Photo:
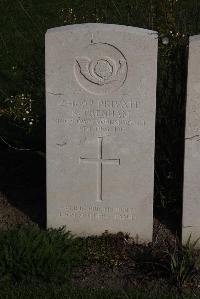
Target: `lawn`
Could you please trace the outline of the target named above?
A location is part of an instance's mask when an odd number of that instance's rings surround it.
[[[116,291],[107,289],[77,288],[79,287],[60,286],[52,284],[51,285],[47,284],[32,284],[30,285],[20,284],[12,286],[8,285],[1,288],[0,293],[0,298],[11,299],[15,299],[20,298],[18,299],[28,298],[37,299],[41,298],[50,299],[62,298],[77,299],[127,299],[176,299],[180,298],[185,299],[191,299],[196,297],[186,296],[180,296],[175,294],[167,295],[162,293],[158,294],[152,292],[136,291],[130,291],[120,290]]]

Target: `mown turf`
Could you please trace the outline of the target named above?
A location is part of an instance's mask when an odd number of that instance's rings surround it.
[[[15,285],[8,285],[1,286],[0,291],[0,299],[23,299],[27,298],[36,299],[60,299],[64,298],[69,299],[122,299],[180,299],[192,299],[197,297],[187,296],[181,296],[173,294],[169,295],[161,294],[155,294],[153,291],[149,293],[145,293],[144,291],[130,291],[118,290],[116,291],[104,289],[84,289],[77,287],[70,286],[64,285],[60,286],[53,284],[38,283],[26,284],[22,283]]]

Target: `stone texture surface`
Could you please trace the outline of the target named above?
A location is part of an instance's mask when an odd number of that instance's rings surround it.
[[[47,226],[54,227],[66,225],[66,229],[78,235],[100,234],[107,230],[114,233],[121,231],[126,232],[142,241],[152,241],[153,221],[154,150],[155,128],[157,55],[157,32],[136,28],[117,25],[95,24],[80,24],[51,29],[46,32],[46,94],[47,124]]]
[[[197,239],[200,235],[200,128],[200,59],[200,36],[196,36],[190,37],[189,50],[188,77],[187,93],[186,116],[185,145],[185,154],[184,177],[184,188],[183,211],[183,222],[182,239],[185,244],[191,233],[193,240]]]

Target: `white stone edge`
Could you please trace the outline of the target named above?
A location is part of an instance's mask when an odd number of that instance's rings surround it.
[[[196,41],[194,40],[199,40],[200,42],[200,34],[198,35],[194,35],[189,37],[189,42]]]
[[[143,35],[149,35],[155,37],[153,38],[158,38],[158,32],[152,30],[135,27],[122,25],[115,24],[95,23],[82,23],[84,24],[80,24],[68,25],[62,26],[48,29],[46,33],[47,34],[49,34],[59,32],[75,30],[97,30],[101,29],[104,31],[108,30],[110,31],[111,30],[119,32],[121,31],[122,32],[133,33]]]

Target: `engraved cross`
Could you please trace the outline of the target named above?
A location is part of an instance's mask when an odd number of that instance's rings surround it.
[[[96,163],[97,165],[97,201],[100,202],[102,201],[102,168],[103,164],[120,165],[120,159],[103,159],[102,154],[102,147],[103,139],[102,137],[98,137],[98,158],[88,158],[80,157],[79,161],[81,162],[79,163]]]

